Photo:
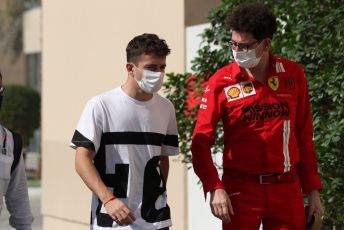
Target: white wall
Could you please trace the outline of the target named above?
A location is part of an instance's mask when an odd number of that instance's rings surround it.
[[[209,195],[206,202],[205,200],[204,193],[198,178],[195,174],[192,167],[188,172],[188,182],[187,186],[188,196],[188,230],[210,230],[221,229],[222,226],[220,221],[212,215],[209,204]],[[210,26],[208,23],[199,25],[187,27],[186,30],[186,49],[187,71],[191,73],[191,60],[195,57],[200,46],[201,40],[199,34],[206,28]]]

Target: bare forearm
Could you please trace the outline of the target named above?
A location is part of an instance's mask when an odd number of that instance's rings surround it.
[[[166,182],[167,182],[169,170],[169,157],[167,156],[161,156],[160,159],[160,166],[161,172],[165,181]]]
[[[77,149],[75,163],[75,167],[77,172],[84,182],[92,192],[94,192],[103,203],[107,201],[113,196],[104,183],[101,178],[92,161],[95,155],[95,153],[87,149],[82,147],[78,147]]]

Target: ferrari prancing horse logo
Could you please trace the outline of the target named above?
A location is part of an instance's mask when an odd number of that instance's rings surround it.
[[[273,76],[268,79],[268,84],[271,89],[275,91],[278,89],[279,85],[279,80],[277,76]]]

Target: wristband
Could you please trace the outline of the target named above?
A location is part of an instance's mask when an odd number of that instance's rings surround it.
[[[111,198],[104,203],[104,206],[111,201],[116,199],[117,197],[113,195]]]

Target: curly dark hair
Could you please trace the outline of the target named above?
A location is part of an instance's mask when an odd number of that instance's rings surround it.
[[[257,3],[245,3],[239,5],[235,7],[231,14],[228,15],[227,20],[227,24],[229,28],[235,31],[242,32],[250,33],[256,39],[260,41],[261,40],[268,37],[272,39],[273,35],[276,31],[277,27],[276,17],[268,7],[263,4]]]
[[[133,62],[137,65],[138,57],[144,54],[154,54],[158,56],[167,56],[170,52],[170,50],[168,46],[165,41],[165,40],[159,38],[156,34],[152,34],[144,33],[144,34],[134,37],[128,44],[126,49],[127,57],[127,62]]]

